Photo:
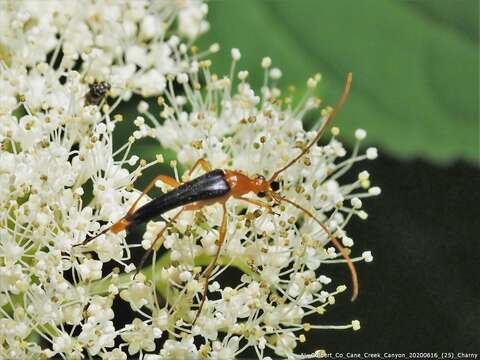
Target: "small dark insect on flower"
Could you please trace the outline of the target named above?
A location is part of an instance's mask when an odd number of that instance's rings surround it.
[[[85,105],[98,105],[106,95],[111,88],[111,86],[108,82],[104,81],[99,82],[95,81],[95,82],[89,85],[89,92],[86,94],[85,99]]]

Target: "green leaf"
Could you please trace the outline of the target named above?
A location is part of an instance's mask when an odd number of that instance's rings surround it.
[[[478,2],[474,0],[434,0],[401,1],[357,0],[325,1],[312,0],[278,1],[244,0],[209,2],[211,29],[208,35],[201,40],[200,47],[219,41],[224,50],[213,57],[216,72],[227,74],[231,59],[227,50],[236,46],[243,52],[238,69],[249,69],[251,82],[259,87],[264,75],[259,64],[263,56],[271,56],[275,64],[283,70],[282,88],[294,83],[298,89],[305,89],[305,79],[318,71],[324,75],[319,92],[324,99],[324,104],[334,104],[339,97],[346,72],[353,71],[353,86],[349,101],[335,122],[342,128],[344,138],[352,140],[353,131],[359,127],[367,129],[369,144],[376,144],[383,151],[402,157],[423,157],[437,162],[457,159],[478,160]]]

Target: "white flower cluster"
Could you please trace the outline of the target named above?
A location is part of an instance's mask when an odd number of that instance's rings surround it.
[[[322,315],[335,301],[335,297],[346,289],[345,285],[332,286],[332,280],[328,275],[330,268],[321,264],[345,262],[338,250],[331,243],[331,238],[322,227],[298,208],[288,203],[279,204],[270,199],[274,212],[234,198],[227,201],[228,229],[219,262],[210,281],[208,298],[196,324],[194,320],[202,298],[203,282],[200,265],[206,265],[215,253],[222,216],[222,206],[211,205],[195,212],[184,212],[167,232],[162,243],[171,265],[156,272],[158,288],[165,300],[165,306],[159,307],[153,301],[146,305],[152,313],[147,319],[170,333],[171,337],[160,352],[159,359],[180,358],[201,358],[206,354],[213,359],[231,359],[251,347],[262,360],[270,353],[294,359],[297,344],[306,340],[305,333],[312,329],[339,328],[361,328],[357,319],[347,325],[337,326],[309,323],[310,315]],[[307,112],[319,108],[320,100],[311,95],[321,78],[319,74],[308,80],[306,96],[295,107],[290,93],[284,96],[276,84],[281,75],[280,70],[271,67],[271,59],[265,58],[262,62],[266,79],[258,95],[247,81],[248,72],[234,70],[241,53],[234,48],[232,71],[230,77],[220,77],[210,72],[210,61],[193,62],[188,74],[179,75],[176,80],[184,86],[180,95],[170,90],[158,101],[163,107],[161,114],[162,122],[151,113],[145,103],[138,107],[154,126],[147,130],[166,147],[175,150],[180,162],[188,167],[201,158],[208,160],[213,168],[240,170],[250,176],[260,174],[267,178],[293,158],[316,136],[316,130],[304,131],[301,120]],[[308,154],[280,175],[278,193],[313,213],[341,242],[348,253],[354,242],[345,228],[352,217],[367,218],[367,214],[362,208],[362,199],[380,194],[380,187],[370,187],[369,172],[361,171],[353,183],[339,183],[340,179],[356,161],[376,158],[377,152],[374,147],[361,154],[359,145],[367,133],[360,129],[355,134],[358,141],[350,156],[337,138],[340,129],[333,127],[331,139],[323,145],[315,144]],[[150,223],[143,244],[148,248],[164,223]],[[221,273],[231,268],[229,286],[220,286]],[[365,251],[351,261],[373,261],[371,251]],[[320,111],[319,126],[333,109],[326,107]],[[202,171],[196,171],[192,176],[198,176]],[[234,74],[240,79],[236,85]]]
[[[148,135],[158,138],[162,145],[175,151],[180,164],[188,168],[199,159],[206,159],[214,169],[237,170],[249,175],[259,174],[268,177],[298,155],[318,133],[302,129],[303,115],[320,107],[320,100],[312,95],[321,78],[318,74],[307,81],[308,90],[302,100],[294,101],[292,93],[284,94],[276,84],[282,74],[266,57],[262,62],[266,78],[259,94],[248,84],[248,71],[234,71],[241,52],[233,48],[231,74],[223,78],[211,72],[211,63],[188,44],[207,29],[207,6],[199,0],[145,0],[69,1],[0,1],[0,225],[0,359],[62,358],[66,359],[99,358],[111,360],[124,360],[134,355],[141,359],[233,359],[248,349],[264,360],[271,355],[294,358],[297,344],[305,341],[308,330],[331,328],[361,328],[357,319],[344,326],[309,323],[335,303],[335,297],[347,289],[344,284],[333,285],[326,263],[345,263],[354,241],[344,229],[353,216],[367,218],[361,199],[380,194],[380,188],[370,186],[369,173],[362,170],[354,182],[341,184],[340,179],[357,161],[378,157],[374,147],[361,154],[359,145],[367,133],[363,130],[356,131],[357,142],[350,157],[337,138],[339,131],[335,126],[327,143],[313,145],[307,154],[278,177],[278,195],[298,205],[265,196],[273,211],[244,201],[228,199],[226,239],[208,285],[208,297],[200,313],[205,281],[201,273],[214,257],[222,221],[222,208],[216,204],[180,214],[164,232],[151,265],[134,278],[130,249],[136,247],[149,248],[166,223],[150,221],[141,244],[126,244],[125,233],[96,235],[123,217],[139,195],[132,185],[146,168],[163,161],[160,155],[151,164],[131,154],[132,143]],[[147,97],[159,95],[160,119],[153,114],[144,100],[137,108],[143,116],[135,118],[136,129],[125,144],[114,147],[113,132],[123,116],[114,113],[120,103],[135,93]],[[135,319],[121,328],[115,322],[120,316],[113,311],[114,300],[129,304]],[[373,261],[372,253],[365,251],[350,261]],[[327,107],[320,111],[319,127],[333,110]],[[333,245],[331,233],[341,241],[345,250]],[[179,177],[175,162],[171,162],[178,180],[188,181],[189,175]],[[206,53],[218,51],[218,45],[212,45]],[[227,273],[230,283],[221,286]],[[189,178],[197,176],[204,170],[198,169]],[[166,218],[174,216],[178,210],[165,214]],[[314,214],[324,227],[307,214]]]
[[[186,48],[180,44],[180,36],[192,40],[209,28],[204,18],[209,8],[199,0],[144,0],[122,1],[110,0],[104,1],[84,0],[65,3],[61,0],[42,1],[38,0],[0,1],[0,58],[8,65],[32,67],[39,63],[48,61],[50,65],[65,69],[70,69],[80,65],[84,75],[100,81],[107,79],[112,86],[112,95],[121,94],[126,98],[129,94],[125,89],[149,96],[161,93],[165,85],[165,74],[174,74],[182,70],[181,54]]]
[[[114,285],[119,276],[114,272],[107,275],[102,272],[104,263],[114,260],[123,267],[128,265],[130,254],[122,236],[109,234],[107,239],[99,239],[81,247],[87,235],[95,233],[100,227],[100,221],[115,221],[125,213],[127,204],[137,196],[130,188],[138,174],[149,165],[142,161],[132,173],[124,167],[138,164],[138,157],[129,155],[129,150],[135,140],[132,136],[127,143],[114,152],[112,133],[121,116],[110,116],[114,109],[104,104],[101,111],[97,105],[85,106],[85,95],[89,90],[87,84],[82,83],[80,74],[72,70],[60,73],[42,62],[28,72],[20,68],[1,66],[0,75],[0,192],[0,357],[8,359],[37,357],[42,353],[49,356],[61,353],[73,358],[79,357],[85,347],[93,355],[113,346],[117,333],[111,321],[113,317],[111,306],[116,290],[95,292],[94,282],[102,279]],[[33,339],[42,339],[48,343],[50,350],[42,350]]]
[[[166,73],[174,73],[183,68],[187,46],[179,41],[183,35],[188,42],[208,28],[204,18],[207,9],[201,1],[78,1],[68,2],[48,1],[0,1],[0,193],[0,359],[33,359],[57,357],[72,359],[97,356],[107,359],[127,359],[120,341],[138,327],[137,321],[118,329],[114,323],[113,301],[132,281],[122,281],[118,273],[134,269],[124,235],[107,234],[88,242],[84,240],[98,232],[102,223],[115,221],[122,217],[139,193],[133,190],[133,182],[148,167],[162,161],[161,157],[150,164],[130,153],[132,144],[142,136],[142,122],[126,143],[114,146],[113,133],[122,116],[113,113],[121,101],[129,98],[133,91],[149,96],[163,91]],[[139,347],[151,350],[151,343]]]

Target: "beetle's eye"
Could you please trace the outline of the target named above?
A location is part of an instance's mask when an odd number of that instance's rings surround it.
[[[266,192],[258,192],[257,195],[258,197],[262,198],[266,196]]]
[[[277,191],[279,190],[280,186],[279,182],[275,181],[273,181],[270,185],[270,186],[273,191]]]
[[[265,181],[265,177],[261,175],[257,175],[257,178],[262,181]]]

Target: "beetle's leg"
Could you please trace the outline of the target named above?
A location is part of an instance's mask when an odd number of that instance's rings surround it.
[[[227,226],[227,210],[225,204],[226,203],[222,203],[223,213],[221,225],[219,231],[219,237],[216,244],[217,246],[217,250],[213,259],[207,268],[204,273],[205,278],[205,282],[201,301],[194,320],[191,327],[193,327],[197,320],[202,310],[206,297],[208,291],[208,287],[209,279],[215,267],[219,257],[222,246],[224,242],[226,236]]]
[[[205,172],[209,172],[211,169],[211,167],[208,161],[204,159],[200,159],[196,161],[196,162],[190,170],[188,174],[188,176],[192,176],[191,175],[196,168],[200,165],[203,169]]]
[[[155,185],[157,181],[160,181],[166,184],[175,188],[179,186],[180,184],[177,180],[169,176],[163,175],[159,175],[154,178],[146,187],[135,201],[128,211],[126,216],[130,215],[135,211],[139,201],[140,201],[142,197],[150,191]]]
[[[269,204],[263,201],[256,199],[252,199],[240,196],[235,196],[235,199],[238,199],[263,208],[267,209],[269,213],[273,213],[272,206]]]
[[[186,208],[183,208],[178,212],[170,219],[168,221],[156,236],[149,249],[145,252],[140,261],[134,276],[134,279],[136,276],[142,268],[145,262],[151,254],[154,251],[158,250],[158,248],[162,245],[163,241],[157,244],[158,240],[162,238],[163,240],[163,235],[166,230],[170,225],[174,224],[176,220],[185,209]]]

